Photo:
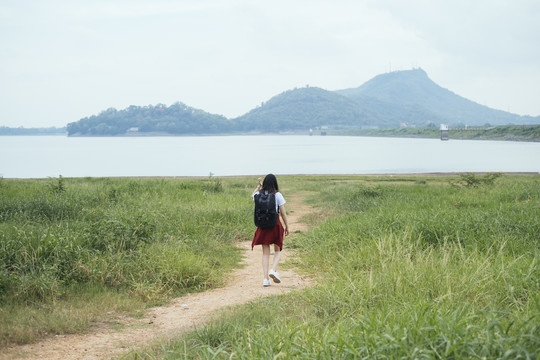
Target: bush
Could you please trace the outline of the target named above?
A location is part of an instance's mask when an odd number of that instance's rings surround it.
[[[466,187],[477,187],[483,185],[493,185],[498,178],[503,175],[500,173],[488,173],[482,177],[478,176],[473,173],[468,173],[464,174],[459,174],[460,179],[456,184]]]

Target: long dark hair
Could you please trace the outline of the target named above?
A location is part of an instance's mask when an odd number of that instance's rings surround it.
[[[279,191],[279,187],[278,184],[277,179],[274,174],[269,174],[267,175],[266,175],[263,181],[262,187],[261,191],[268,191],[268,193],[275,193]]]

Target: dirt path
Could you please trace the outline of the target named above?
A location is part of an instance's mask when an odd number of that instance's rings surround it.
[[[242,304],[261,297],[289,292],[310,285],[310,279],[296,274],[293,270],[280,267],[279,271],[282,282],[266,288],[262,286],[262,251],[260,246],[251,251],[250,241],[239,245],[245,250],[244,267],[233,272],[225,287],[201,293],[192,294],[172,300],[168,305],[149,309],[143,319],[127,319],[119,331],[110,327],[90,334],[57,336],[29,345],[9,347],[0,354],[0,359],[60,359],[64,360],[77,359],[109,359],[126,353],[131,350],[162,340],[177,336],[183,332],[188,331],[210,319],[219,310],[227,306]],[[291,233],[308,230],[308,226],[300,221],[301,217],[310,211],[310,207],[304,204],[302,193],[287,197],[286,206]],[[286,249],[286,238],[280,263],[286,262],[294,253]]]

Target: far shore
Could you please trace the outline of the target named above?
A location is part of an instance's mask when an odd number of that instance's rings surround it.
[[[330,177],[341,178],[364,177],[421,177],[435,177],[458,176],[462,174],[467,174],[484,175],[492,173],[499,173],[505,175],[536,176],[540,175],[540,172],[476,172],[464,171],[462,172],[438,172],[416,173],[383,173],[361,174],[275,174],[281,177]],[[67,179],[72,178],[78,178],[82,179],[86,178],[103,179],[160,179],[214,179],[225,178],[229,179],[240,178],[252,178],[257,179],[265,174],[253,174],[251,175],[247,175],[199,176],[95,176],[73,177],[62,177]],[[0,176],[0,179],[13,180],[28,180],[51,179],[51,177],[37,178],[13,178]]]
[[[122,138],[129,137],[133,138],[142,137],[185,137],[232,136],[334,136],[369,137],[381,138],[385,137],[394,138],[427,139],[440,139],[441,135],[437,128],[403,128],[381,129],[366,129],[350,130],[338,129],[294,130],[274,132],[253,131],[247,132],[205,133],[175,134],[163,132],[129,132],[111,135],[103,134],[98,135],[84,134],[70,134],[65,131],[51,132],[44,131],[45,129],[35,128],[37,129],[23,129],[19,131],[0,132],[0,136],[59,136],[92,138],[111,137]],[[540,142],[540,125],[501,126],[496,127],[450,128],[447,140],[473,140],[496,141]]]

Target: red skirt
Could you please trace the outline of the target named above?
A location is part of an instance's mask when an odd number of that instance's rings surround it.
[[[264,229],[257,227],[252,243],[252,250],[255,245],[269,245],[274,244],[279,246],[281,252],[283,245],[284,229],[278,217],[277,224],[272,228]]]

